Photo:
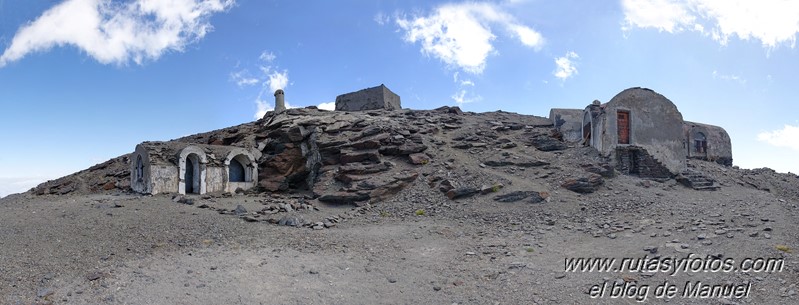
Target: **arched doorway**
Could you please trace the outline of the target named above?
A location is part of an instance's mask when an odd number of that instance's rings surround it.
[[[229,182],[246,182],[245,168],[243,164],[235,158],[230,161],[229,170]]]
[[[195,154],[189,154],[186,158],[186,164],[184,177],[185,187],[185,194],[197,194],[201,193],[201,177],[199,165],[199,157]]]
[[[136,182],[142,182],[143,180],[144,171],[144,167],[141,155],[138,155],[137,158],[135,170],[136,176]]]
[[[178,192],[181,194],[203,194],[207,192],[206,185],[206,165],[208,162],[208,158],[205,151],[198,147],[189,145],[181,150],[178,157],[178,171],[179,175]]]
[[[697,156],[706,156],[707,152],[707,142],[705,134],[701,132],[697,132],[694,136],[694,151]]]
[[[258,178],[258,166],[255,158],[252,153],[245,149],[241,148],[235,148],[229,152],[225,161],[227,177],[227,183],[224,189],[229,192],[235,192],[240,189],[243,190],[247,190],[255,186]]]

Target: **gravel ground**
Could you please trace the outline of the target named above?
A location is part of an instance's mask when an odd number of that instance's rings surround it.
[[[584,196],[562,189],[554,191],[550,202],[532,204],[523,202],[501,203],[491,200],[489,194],[452,202],[421,180],[389,201],[365,208],[318,205],[318,210],[285,213],[308,219],[344,215],[333,227],[320,230],[275,225],[267,222],[247,222],[234,215],[224,215],[201,205],[232,210],[239,205],[252,210],[270,197],[247,195],[228,197],[193,197],[193,205],[175,203],[170,196],[139,196],[121,193],[112,195],[50,196],[17,195],[0,200],[0,304],[482,304],[635,304],[637,298],[611,298],[613,284],[649,286],[644,303],[703,304],[796,304],[799,265],[794,251],[798,248],[797,201],[750,187],[728,186],[714,192],[689,190],[672,181],[643,183],[637,178],[623,176],[609,179],[600,191]],[[758,257],[784,259],[783,271],[751,273],[735,272],[680,272],[673,276],[665,272],[564,272],[564,260],[573,257],[683,257],[691,253],[704,257],[714,255],[739,261]],[[682,298],[685,282],[715,284],[752,285],[745,298]],[[677,285],[679,294],[672,298],[655,298],[655,287],[665,282]],[[603,297],[591,298],[588,293],[593,285],[609,285]]]
[[[717,181],[717,191],[698,191],[680,185],[673,179],[660,182],[629,176],[606,175],[607,161],[592,148],[568,146],[551,137],[547,119],[504,112],[456,115],[449,109],[430,111],[405,111],[382,115],[358,114],[360,127],[334,135],[320,135],[321,144],[366,133],[365,127],[378,123],[389,139],[411,137],[413,127],[427,147],[418,163],[404,155],[378,155],[390,168],[366,181],[396,194],[384,200],[335,205],[319,202],[313,193],[339,195],[346,186],[334,178],[339,165],[322,167],[313,190],[292,189],[281,194],[212,194],[200,196],[142,196],[129,193],[129,174],[125,155],[75,174],[43,184],[28,193],[0,198],[0,304],[633,304],[644,303],[697,304],[798,304],[799,252],[799,176],[763,169],[745,170],[702,161],[689,161],[689,167]],[[566,272],[566,260],[576,258],[617,258],[616,268],[625,258],[648,267],[616,272]],[[732,266],[769,259],[782,268],[760,272],[706,272],[703,263],[728,262]],[[258,131],[263,120],[190,137],[205,144],[221,135],[245,139]],[[741,298],[723,298],[699,285],[741,287]],[[672,272],[667,263],[688,256],[695,271]],[[567,190],[563,185],[574,185],[581,178],[592,192],[584,195]],[[494,198],[523,193],[524,200],[502,203]],[[413,178],[395,188],[391,181],[398,175]],[[295,110],[299,115],[338,116],[306,110]]]

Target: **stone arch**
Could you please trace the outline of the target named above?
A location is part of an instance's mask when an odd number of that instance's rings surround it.
[[[179,163],[179,193],[182,194],[192,193],[197,194],[202,194],[206,193],[206,165],[208,161],[205,151],[195,146],[187,146],[181,150],[178,157]]]
[[[141,193],[152,193],[151,175],[150,170],[151,172],[150,157],[146,148],[140,144],[141,145],[137,145],[136,149],[130,158],[130,167],[131,189],[136,192]]]
[[[234,192],[237,188],[248,189],[255,185],[258,175],[258,168],[257,161],[253,154],[242,148],[235,148],[229,152],[224,162],[225,166],[225,170],[228,180],[228,184],[227,191]],[[243,171],[239,177],[238,168],[239,165]]]

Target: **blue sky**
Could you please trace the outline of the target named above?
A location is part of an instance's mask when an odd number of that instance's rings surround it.
[[[795,36],[799,30],[799,4],[795,1],[630,0],[608,1],[394,1],[136,0],[0,1],[0,196],[25,190],[44,180],[59,177],[132,151],[137,143],[149,140],[165,140],[248,122],[272,107],[274,89],[284,87],[288,104],[297,107],[316,105],[329,108],[336,95],[384,83],[401,97],[404,108],[428,109],[446,105],[459,105],[465,110],[477,112],[503,110],[546,117],[550,108],[582,108],[595,99],[605,102],[624,89],[637,86],[652,88],[672,100],[686,119],[725,127],[732,139],[734,164],[745,168],[768,167],[784,172],[799,172],[799,105],[796,101],[799,65]]]

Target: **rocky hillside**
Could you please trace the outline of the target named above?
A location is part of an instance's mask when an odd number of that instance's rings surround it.
[[[259,185],[251,193],[299,194],[325,203],[354,205],[375,204],[396,194],[418,179],[424,179],[432,192],[441,192],[451,199],[475,196],[488,196],[497,201],[548,201],[553,192],[562,189],[583,194],[592,193],[603,186],[605,179],[612,179],[617,174],[593,148],[577,147],[564,143],[547,118],[504,112],[476,113],[462,112],[458,107],[444,107],[433,110],[419,110],[344,112],[325,111],[311,107],[270,113],[258,121],[173,140],[183,142],[256,148],[263,153],[259,163]],[[745,170],[699,161],[691,161],[691,170],[702,174],[702,183],[711,184],[713,189],[728,187],[756,188],[787,198],[799,198],[799,175],[780,174],[768,169]],[[130,192],[128,156],[124,155],[72,175],[44,183],[31,190],[34,195],[104,192]]]

